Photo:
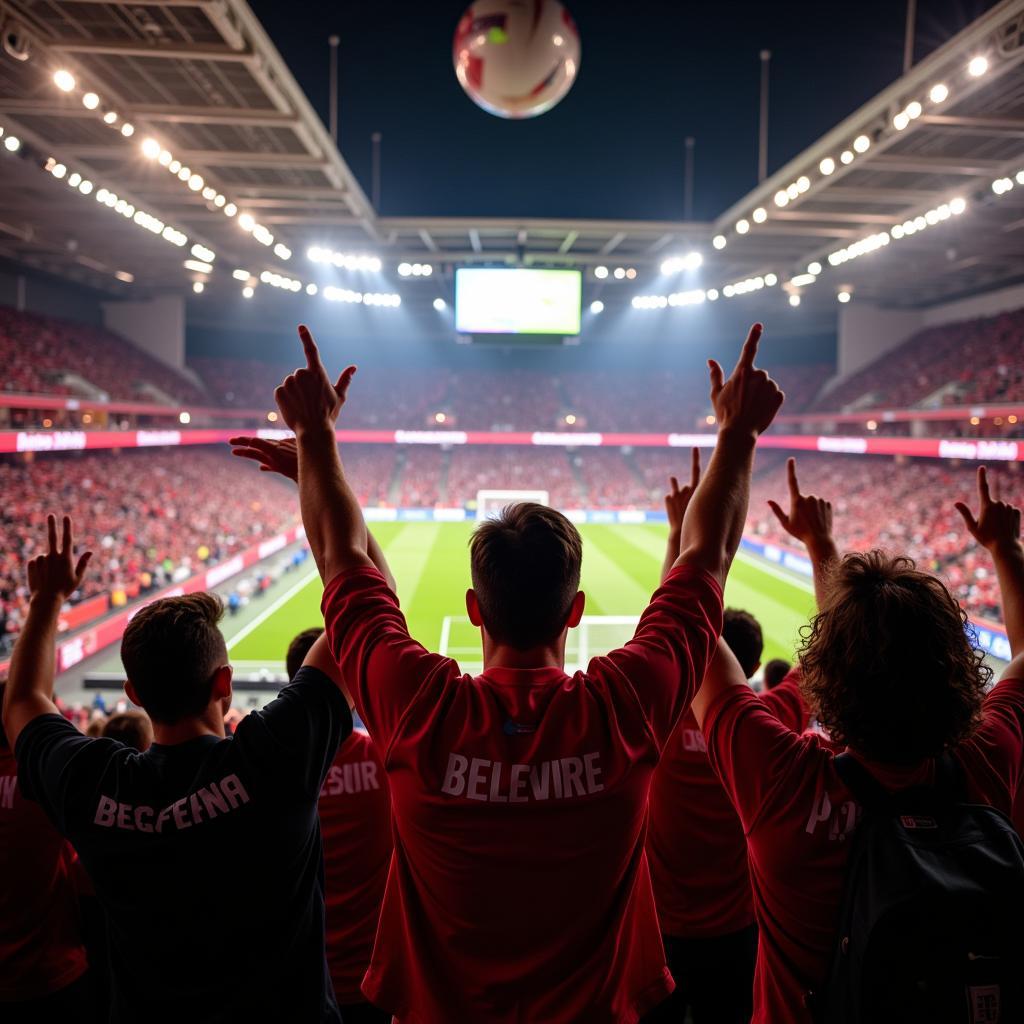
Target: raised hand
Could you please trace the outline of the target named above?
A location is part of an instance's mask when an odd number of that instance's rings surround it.
[[[676,476],[670,477],[670,491],[665,496],[665,505],[671,534],[678,538],[681,531],[684,517],[691,498],[699,483],[701,474],[700,450],[693,446],[691,461],[691,475],[690,482],[680,489]]]
[[[258,463],[261,472],[274,472],[294,481],[298,481],[298,458],[296,441],[291,438],[270,440],[252,436],[238,436],[230,438],[229,442],[232,446],[232,455],[253,460]]]
[[[69,516],[63,516],[61,544],[58,548],[57,521],[55,515],[51,514],[47,516],[48,548],[46,553],[30,559],[27,564],[27,576],[30,593],[33,599],[45,600],[49,599],[58,600],[62,603],[79,588],[92,553],[88,551],[84,553],[75,562],[72,522]]]
[[[832,537],[833,514],[831,502],[812,494],[802,494],[798,483],[795,457],[787,459],[787,472],[790,506],[788,514],[774,501],[769,500],[768,504],[775,516],[786,532],[801,542],[811,551],[833,544]]]
[[[727,380],[719,363],[712,359],[708,360],[711,385],[711,400],[721,430],[751,431],[756,435],[767,429],[782,406],[785,396],[774,380],[763,370],[755,368],[754,362],[763,328],[763,324],[755,323],[751,328],[734,369]]]
[[[1020,547],[1021,525],[1021,510],[1006,502],[992,498],[987,477],[987,467],[980,466],[977,473],[977,484],[979,500],[979,511],[976,519],[966,503],[956,501],[955,506],[962,517],[968,530],[977,542],[993,553]]]
[[[349,385],[356,370],[356,366],[348,366],[341,374],[336,383],[332,384],[322,363],[318,349],[308,327],[300,324],[298,331],[305,355],[307,365],[289,375],[275,391],[275,398],[285,423],[297,434],[310,429],[332,429],[346,398]]]

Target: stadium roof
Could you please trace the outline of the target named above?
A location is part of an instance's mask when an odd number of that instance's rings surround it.
[[[0,126],[23,142],[21,160],[0,149],[0,255],[106,288],[186,289],[193,279],[233,282],[232,271],[271,272],[296,281],[309,280],[308,247],[379,256],[394,288],[399,262],[431,262],[440,273],[461,262],[514,262],[637,270],[637,279],[608,280],[604,301],[750,281],[741,293],[770,275],[812,305],[831,305],[842,286],[883,305],[924,305],[1024,278],[1024,188],[1012,188],[1024,162],[1024,0],[999,4],[777,172],[711,224],[470,218],[380,218],[376,213],[276,49],[244,0],[172,0],[99,3],[88,0],[0,0],[5,36],[27,59],[0,58]],[[701,251],[705,266],[691,279],[661,274],[664,258]],[[429,302],[438,289],[412,277],[401,282],[403,295]],[[57,69],[70,71],[75,84],[63,92],[53,80]],[[215,264],[213,273],[182,267],[186,259]],[[88,196],[70,183],[76,173],[93,184]],[[807,268],[816,261],[823,270],[808,281]]]

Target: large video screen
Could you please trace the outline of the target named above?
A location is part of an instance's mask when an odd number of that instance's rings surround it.
[[[462,268],[456,270],[455,302],[457,331],[461,333],[576,335],[580,333],[582,284],[580,271],[513,268]]]

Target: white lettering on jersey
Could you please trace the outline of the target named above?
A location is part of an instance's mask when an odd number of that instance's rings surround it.
[[[0,776],[0,808],[7,809],[13,809],[14,803],[14,795],[17,783],[17,775],[12,776]]]
[[[688,729],[682,729],[682,737],[684,750],[691,752],[706,752],[707,748],[705,738],[700,730]]]
[[[828,822],[828,837],[830,841],[844,840],[849,833],[853,831],[857,824],[860,812],[858,805],[853,800],[845,801],[838,807],[834,807],[827,793],[823,791],[814,801],[805,829],[808,834],[814,834],[820,824]]]
[[[320,792],[320,797],[335,796],[380,789],[377,763],[370,760],[348,763],[341,765],[331,765]]]
[[[512,764],[475,757],[471,759],[451,751],[441,792],[446,795],[493,803],[514,803],[585,796],[603,791],[605,787],[600,780],[602,769],[599,765],[599,753],[592,752],[580,757],[572,756],[531,764]]]
[[[217,817],[250,802],[250,798],[238,775],[231,774],[178,800],[157,812],[151,806],[120,803],[106,796],[100,795],[93,823],[101,827],[160,834],[170,822],[179,831]]]

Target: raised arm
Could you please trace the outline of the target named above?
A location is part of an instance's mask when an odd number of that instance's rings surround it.
[[[233,437],[228,441],[232,446],[232,455],[253,460],[259,464],[261,472],[275,472],[298,483],[298,457],[297,444],[294,438],[270,439],[247,435]],[[373,563],[386,579],[390,588],[397,593],[396,583],[381,547],[367,526],[367,553]]]
[[[92,552],[86,552],[75,561],[72,524],[68,516],[63,517],[61,542],[58,548],[56,516],[48,515],[48,549],[46,554],[31,559],[26,566],[30,594],[29,611],[13,652],[3,707],[4,730],[12,749],[23,728],[39,715],[59,713],[52,700],[55,674],[55,646],[61,605],[79,588]]]
[[[321,576],[326,582],[343,571],[373,564],[367,553],[367,531],[358,502],[344,474],[335,439],[335,423],[356,370],[354,366],[347,367],[333,385],[328,377],[309,329],[303,325],[298,328],[308,365],[289,375],[275,391],[275,399],[285,422],[295,434],[297,443],[299,496],[304,528]]]
[[[691,459],[691,476],[689,484],[680,488],[676,476],[670,477],[670,490],[665,496],[665,503],[669,526],[668,543],[660,577],[662,584],[675,566],[681,547],[682,525],[689,502],[699,484],[701,472],[700,453],[699,448],[693,447]]]
[[[801,494],[798,482],[795,457],[787,459],[787,473],[790,503],[789,513],[784,512],[776,502],[769,500],[768,505],[786,532],[805,545],[812,565],[816,602],[819,609],[823,607],[828,578],[840,556],[832,535],[833,515],[831,502],[812,494]]]
[[[784,400],[784,393],[765,371],[755,368],[754,363],[762,330],[762,324],[755,324],[750,330],[732,374],[726,380],[720,364],[710,359],[711,399],[719,426],[716,446],[706,473],[689,504],[683,522],[680,556],[674,565],[691,565],[704,569],[723,584],[741,539],[749,501],[750,478],[757,438],[772,422]]]
[[[705,716],[715,699],[723,692],[733,686],[749,687],[745,674],[737,659],[723,638],[719,638],[717,649],[705,673],[703,681],[692,702],[691,709],[699,726],[703,728]]]
[[[351,693],[342,677],[336,661],[331,651],[326,630],[312,644],[304,659],[302,667],[309,667],[317,669],[329,677],[342,692],[351,710],[355,706]]]
[[[1012,661],[1003,678],[1024,678],[1024,547],[1021,543],[1021,510],[1008,503],[991,499],[986,466],[978,469],[977,480],[979,503],[979,511],[976,519],[966,504],[958,501],[955,506],[963,518],[968,530],[977,542],[988,550],[994,562],[1000,587],[1003,616],[1010,646]]]

